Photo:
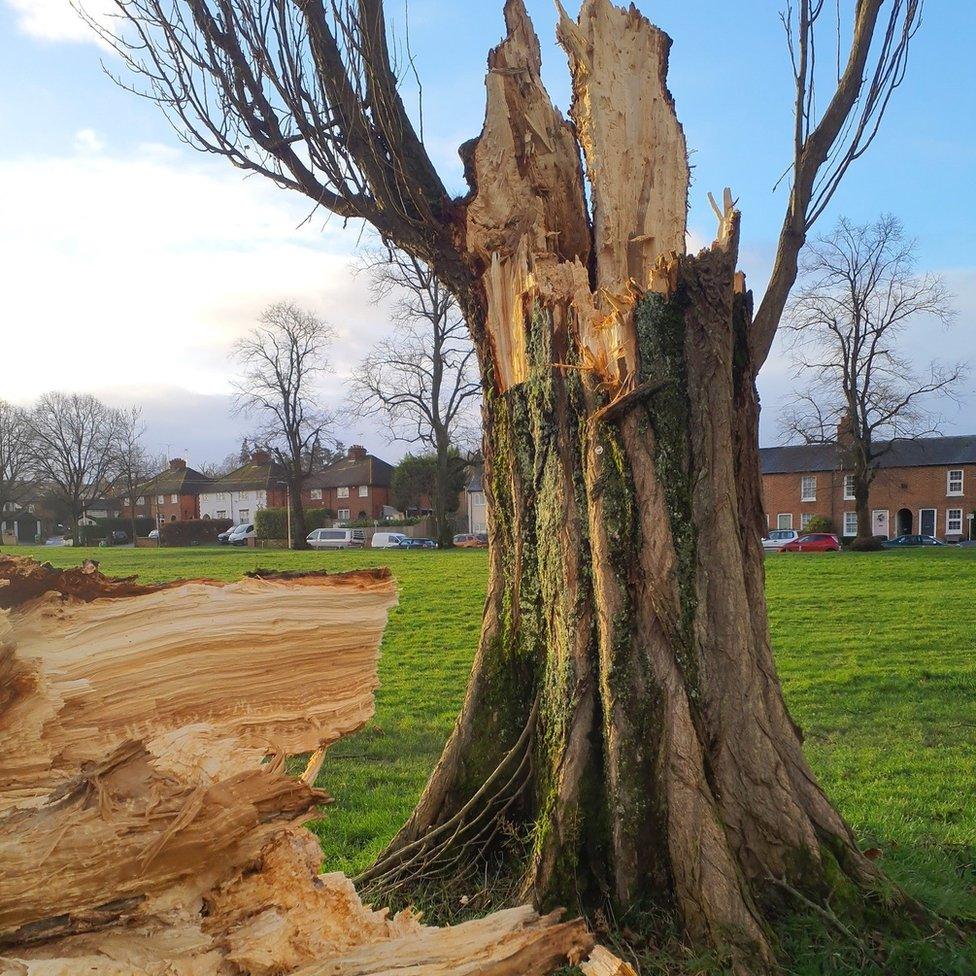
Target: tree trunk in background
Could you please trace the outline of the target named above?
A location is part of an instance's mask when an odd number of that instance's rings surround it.
[[[308,532],[306,526],[305,514],[301,494],[301,488],[302,474],[290,477],[287,490],[289,495],[291,510],[291,523],[292,549],[303,550],[308,548],[307,539]]]
[[[573,118],[592,184],[593,224],[587,218],[575,133],[552,106],[539,80],[539,47],[520,1],[508,0],[506,40],[489,56],[487,117],[482,135],[468,150],[467,168],[477,187],[466,209],[466,243],[484,288],[467,303],[485,377],[484,480],[490,521],[490,572],[481,639],[461,715],[412,817],[363,880],[380,888],[453,871],[515,829],[528,839],[521,884],[540,906],[660,910],[679,920],[687,935],[731,954],[737,970],[763,970],[774,965],[765,913],[788,884],[816,899],[879,876],[817,784],[802,754],[800,732],[788,715],[773,662],[765,601],[757,398],[750,297],[737,270],[738,216],[727,193],[716,242],[697,256],[683,255],[688,171],[684,139],[665,85],[669,39],[637,13],[586,0],[577,25],[564,17],[558,31],[574,76]]]
[[[451,508],[451,491],[452,487],[450,445],[445,436],[438,439],[434,493],[432,501],[435,535],[440,548],[447,548],[453,546],[454,525],[450,514]]]

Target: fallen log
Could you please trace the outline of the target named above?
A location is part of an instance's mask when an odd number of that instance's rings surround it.
[[[233,583],[200,580],[155,586],[105,578],[93,563],[67,572],[4,556],[0,561],[0,807],[0,972],[32,976],[280,976],[291,973],[360,976],[381,972],[499,976],[545,973],[583,957],[593,942],[582,921],[560,922],[524,906],[450,928],[425,927],[410,909],[393,917],[363,905],[351,882],[340,874],[320,874],[321,848],[303,824],[329,797],[312,785],[325,747],[362,726],[372,713],[380,637],[397,592],[388,570],[373,570],[333,575],[260,573]],[[287,775],[285,756],[313,752],[306,776]]]

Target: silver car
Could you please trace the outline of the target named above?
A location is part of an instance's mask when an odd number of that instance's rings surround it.
[[[311,531],[306,540],[310,547],[314,549],[334,549],[361,548],[365,546],[366,539],[364,530],[360,528],[347,529],[339,528],[322,528]]]
[[[800,535],[797,531],[790,529],[776,529],[769,532],[766,538],[762,541],[763,549],[769,551],[779,551],[784,545],[797,539]]]

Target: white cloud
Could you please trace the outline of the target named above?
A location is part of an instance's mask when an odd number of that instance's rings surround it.
[[[264,305],[284,297],[306,304],[331,322],[338,332],[333,357],[337,372],[324,394],[334,402],[340,400],[342,380],[388,325],[384,311],[369,304],[364,283],[351,275],[349,267],[357,233],[317,214],[304,224],[309,208],[302,198],[189,153],[174,156],[149,149],[130,156],[84,152],[72,156],[0,160],[0,267],[4,267],[5,396],[25,402],[48,388],[102,391],[124,384],[131,390],[176,387],[202,394],[226,394],[230,388],[229,350],[234,339],[252,327]],[[200,424],[224,422],[201,411]]]
[[[70,0],[5,0],[17,15],[17,28],[29,36],[42,40],[57,42],[77,42],[100,43],[97,34],[85,21]],[[108,23],[116,9],[112,0],[87,0],[79,5],[100,23]]]
[[[90,128],[84,128],[76,132],[74,139],[75,148],[81,152],[96,153],[101,151],[105,148],[105,144],[94,129]]]

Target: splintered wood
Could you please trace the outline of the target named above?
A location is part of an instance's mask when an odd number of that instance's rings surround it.
[[[301,825],[330,799],[310,784],[325,746],[362,726],[372,713],[380,637],[397,592],[388,570],[282,576],[260,572],[237,582],[194,581],[155,586],[106,579],[93,564],[63,572],[25,560],[0,556],[0,719],[0,972],[30,976],[197,976],[397,973],[471,973],[544,973],[583,956],[593,943],[582,922],[563,923],[522,908],[448,929],[425,928],[409,910],[392,917],[363,905],[347,877],[318,873],[323,856],[316,837]],[[286,776],[286,755],[315,752],[307,777]]]
[[[602,385],[617,394],[629,386],[637,370],[637,356],[633,309],[640,292],[656,286],[659,262],[684,251],[689,173],[686,144],[666,82],[670,38],[633,9],[620,9],[607,0],[585,0],[576,23],[562,11],[557,35],[568,56],[573,79],[573,129],[553,106],[541,82],[539,47],[521,0],[508,0],[505,7],[507,37],[490,55],[485,125],[470,156],[475,191],[467,207],[467,247],[475,262],[482,267],[488,310],[487,328],[494,345],[497,384],[502,391],[527,378],[524,334],[535,301],[551,311],[555,330],[573,328],[583,367],[592,371]],[[591,188],[592,238],[580,167],[581,147]]]

